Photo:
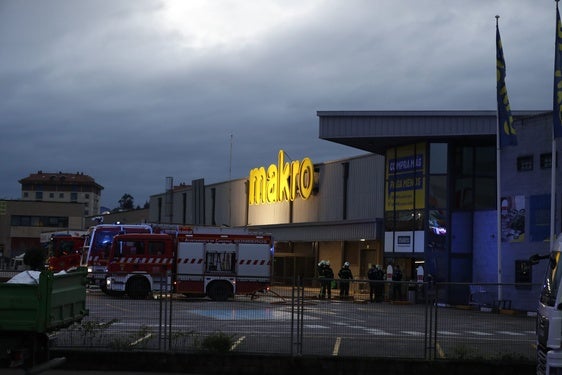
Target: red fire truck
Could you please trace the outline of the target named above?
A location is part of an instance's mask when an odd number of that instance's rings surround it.
[[[51,235],[47,246],[48,252],[47,264],[49,269],[56,273],[65,270],[78,267],[80,266],[82,249],[84,245],[84,236],[76,233],[69,233],[57,234]]]
[[[107,270],[107,262],[113,237],[119,234],[130,233],[152,233],[152,228],[150,225],[142,224],[137,225],[133,224],[101,224],[92,227],[89,229],[85,239],[81,262],[81,266],[87,267],[88,271],[88,279],[91,284],[99,285],[102,290],[105,286],[105,274]]]
[[[224,301],[236,294],[249,294],[266,289],[270,286],[273,255],[272,236],[252,233],[245,230],[204,227],[184,227],[174,231],[155,229],[159,233],[147,234],[122,234],[114,237],[111,249],[107,272],[105,291],[109,294],[126,294],[132,298],[146,298],[150,293],[161,291],[178,293],[188,295],[205,295],[216,301]]]

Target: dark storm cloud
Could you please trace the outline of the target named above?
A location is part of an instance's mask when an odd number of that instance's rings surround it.
[[[209,14],[216,16],[187,32],[181,28],[197,24],[199,15],[187,12],[178,16],[179,23],[162,17],[171,4],[166,1],[54,1],[32,2],[0,1],[0,147],[2,154],[0,198],[19,198],[18,180],[38,170],[53,172],[85,172],[103,186],[102,204],[113,208],[124,193],[131,194],[141,206],[151,194],[163,192],[167,175],[182,183],[203,177],[208,184],[246,176],[251,168],[276,162],[278,149],[284,149],[293,160],[309,156],[317,163],[358,155],[361,151],[319,140],[317,110],[495,109],[495,14],[501,14],[500,23],[507,66],[507,83],[512,109],[547,109],[551,106],[555,2],[533,2],[522,0],[478,0],[459,3],[446,0],[425,0],[404,4],[393,0],[309,1],[256,1],[256,19],[241,19],[251,11],[247,1],[189,2],[215,7]],[[225,30],[224,37],[204,42],[220,26]],[[258,31],[245,35],[241,29],[255,23]],[[258,22],[270,11],[281,12],[265,22]],[[229,17],[219,18],[219,11],[229,12]]]

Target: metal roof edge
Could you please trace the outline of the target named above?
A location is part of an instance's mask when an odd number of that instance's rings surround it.
[[[394,117],[398,116],[417,117],[440,116],[469,116],[482,117],[491,116],[495,117],[497,112],[494,110],[410,110],[401,111],[395,110],[364,110],[352,110],[348,111],[342,110],[335,110],[333,111],[317,111],[317,116],[321,117],[340,116],[344,117],[349,116],[365,116]],[[549,112],[549,110],[522,110],[520,111],[512,111],[513,116],[528,116],[544,114]]]
[[[259,228],[299,228],[308,227],[331,226],[346,225],[361,224],[378,223],[384,220],[381,218],[368,218],[366,219],[358,219],[335,221],[306,222],[296,223],[273,224],[255,225],[250,225],[246,226],[250,229]]]

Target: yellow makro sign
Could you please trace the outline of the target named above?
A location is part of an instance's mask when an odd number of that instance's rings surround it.
[[[249,204],[254,205],[287,201],[293,201],[299,195],[304,199],[308,199],[312,192],[314,184],[314,168],[311,159],[307,157],[300,161],[285,162],[285,153],[281,149],[278,154],[278,161],[277,165],[271,164],[266,171],[265,167],[259,167],[251,170],[249,176]]]

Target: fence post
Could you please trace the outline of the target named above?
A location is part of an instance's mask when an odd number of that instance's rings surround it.
[[[437,337],[436,339],[437,329],[437,285],[431,281],[422,284],[425,291],[425,340],[424,338],[425,346],[425,360],[435,360]]]
[[[172,280],[172,273],[170,270],[166,271],[166,281],[165,286],[166,284],[167,299],[169,302],[169,308],[168,331],[168,350],[171,350],[172,344],[172,306],[173,300],[172,295],[173,291],[172,289],[173,285]]]
[[[172,302],[171,293],[172,293],[170,281],[171,281],[171,271],[161,273],[160,278],[159,303],[159,321],[158,344],[158,350],[164,351],[171,350],[172,344],[172,320]]]
[[[300,275],[295,279],[293,279],[292,295],[291,300],[291,355],[302,355],[303,334],[304,322],[304,290],[302,277]]]

